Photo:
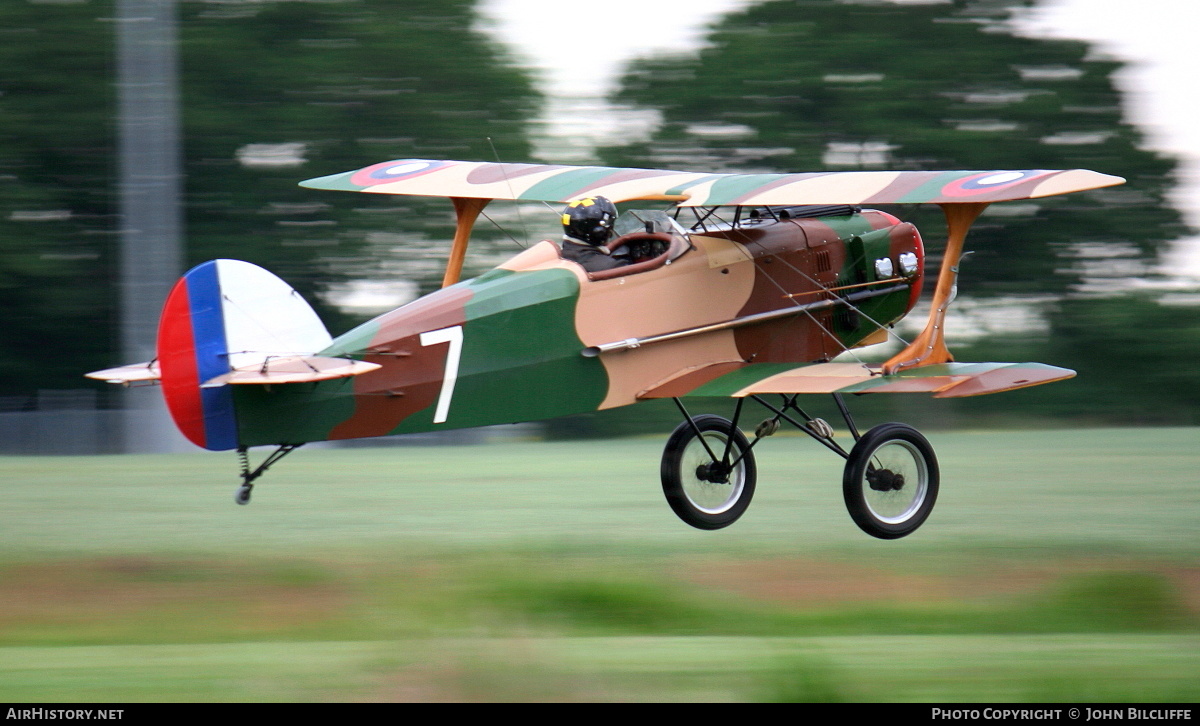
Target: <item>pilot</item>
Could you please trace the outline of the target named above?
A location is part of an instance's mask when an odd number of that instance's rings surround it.
[[[605,245],[613,235],[613,226],[618,215],[615,205],[602,195],[573,201],[565,207],[562,216],[564,231],[562,246],[562,258],[576,262],[589,272],[596,272],[611,269],[629,264],[627,260],[613,258]]]

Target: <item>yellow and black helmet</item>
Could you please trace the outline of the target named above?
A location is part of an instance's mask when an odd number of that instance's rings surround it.
[[[565,238],[595,246],[602,246],[609,240],[613,231],[613,226],[618,214],[616,207],[610,200],[602,196],[595,196],[572,201],[565,207],[562,216]]]

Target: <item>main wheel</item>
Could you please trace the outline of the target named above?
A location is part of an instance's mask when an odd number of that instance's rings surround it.
[[[755,489],[756,469],[753,454],[744,435],[726,419],[713,415],[700,415],[679,425],[667,441],[662,457],[661,478],[665,496],[673,511],[686,523],[699,529],[714,530],[728,526],[738,519],[748,507]]]
[[[851,451],[844,470],[843,487],[844,499],[850,515],[857,525],[868,534],[883,539],[896,539],[912,533],[927,519],[935,503],[939,484],[939,469],[932,447],[922,434],[910,426],[899,423],[885,423],[871,429],[860,439]]]

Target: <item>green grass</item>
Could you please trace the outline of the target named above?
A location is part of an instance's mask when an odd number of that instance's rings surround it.
[[[733,638],[712,636],[507,638],[129,646],[81,646],[57,648],[11,648],[0,651],[3,698],[43,702],[412,700],[762,701],[1083,702],[1196,702],[1200,639],[1116,634],[1103,639],[1066,635],[1050,637],[927,636],[923,637]]]
[[[676,521],[656,482],[660,440],[299,451],[262,479],[248,508],[232,504],[237,468],[232,455],[0,458],[0,698],[11,701],[354,700],[638,700],[1197,701],[1200,697],[1200,549],[1196,523],[1200,429],[945,433],[931,436],[942,465],[943,485],[936,511],[919,533],[887,543],[858,532],[841,504],[839,460],[802,438],[777,437],[759,447],[759,488],[748,514],[730,529],[702,533]]]
[[[33,555],[183,553],[319,553],[330,548],[450,547],[475,548],[631,547],[640,550],[771,554],[820,551],[879,553],[888,561],[897,552],[1053,547],[1200,556],[1194,516],[1200,501],[1200,429],[1138,429],[940,434],[931,437],[942,464],[942,492],[928,524],[914,536],[887,545],[864,537],[850,522],[841,498],[841,460],[802,437],[775,437],[759,446],[759,487],[749,511],[735,526],[717,533],[692,530],[678,522],[663,501],[658,479],[659,438],[571,443],[520,443],[464,448],[434,447],[298,451],[259,480],[250,507],[232,505],[238,467],[232,454],[89,457],[0,457],[4,495],[0,553]]]

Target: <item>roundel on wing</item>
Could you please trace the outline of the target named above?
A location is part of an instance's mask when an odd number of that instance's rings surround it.
[[[970,197],[1009,188],[1044,174],[1044,172],[1036,170],[1026,170],[1024,171],[1002,171],[982,172],[959,179],[944,186],[942,190],[942,195],[948,197]]]
[[[430,173],[446,166],[448,162],[433,160],[410,159],[406,160],[394,160],[373,165],[359,170],[352,175],[350,181],[354,184],[362,187],[366,187],[413,178]]]

